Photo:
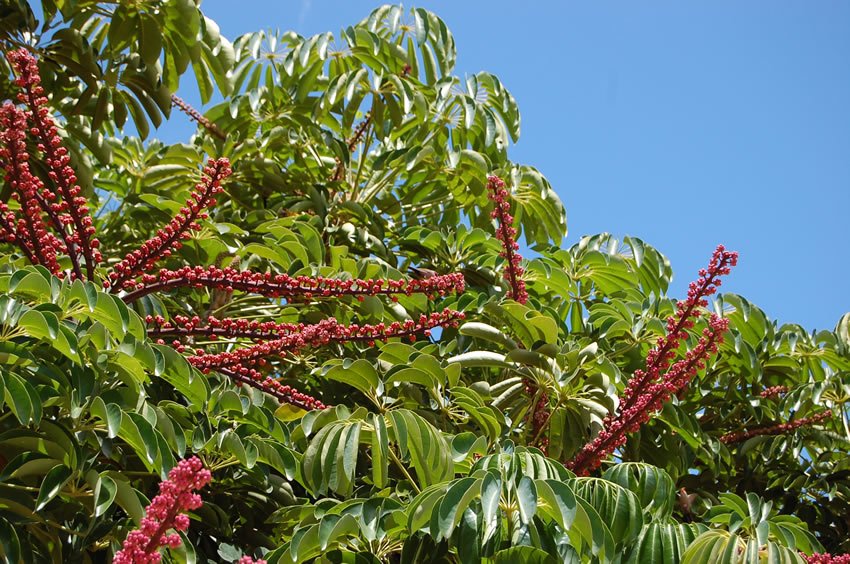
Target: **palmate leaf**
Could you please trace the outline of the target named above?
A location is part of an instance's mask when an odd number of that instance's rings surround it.
[[[647,464],[631,462],[625,462],[611,467],[601,476],[606,480],[617,484],[636,494],[645,513],[652,517],[663,519],[671,516],[675,499],[675,485],[672,479],[664,470]]]
[[[633,540],[626,549],[626,555],[624,562],[631,564],[677,564],[682,561],[682,557],[687,547],[702,533],[707,529],[704,525],[695,523],[688,524],[678,523],[672,520],[659,519],[647,523],[641,531],[637,539]]]
[[[744,540],[739,536],[727,531],[713,529],[700,534],[689,546],[682,556],[681,564],[801,564],[805,562],[799,553],[771,542],[761,546],[755,539]]]

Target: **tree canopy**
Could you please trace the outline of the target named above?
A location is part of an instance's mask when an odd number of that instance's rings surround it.
[[[146,553],[173,562],[492,562],[841,562],[850,544],[850,313],[831,331],[807,332],[798,325],[778,325],[741,295],[714,293],[738,257],[720,246],[700,273],[686,298],[667,296],[673,270],[664,255],[640,238],[597,234],[564,247],[567,225],[564,206],[542,172],[508,158],[520,134],[520,110],[507,88],[491,73],[455,76],[456,43],[442,19],[425,9],[382,6],[339,34],[253,33],[229,40],[193,0],[105,1],[91,0],[12,0],[0,6],[0,167],[0,553],[8,562],[141,562]],[[190,119],[199,126],[190,140],[170,145],[156,140],[156,129],[167,119]],[[177,95],[189,83],[197,86],[205,109],[195,110]]]

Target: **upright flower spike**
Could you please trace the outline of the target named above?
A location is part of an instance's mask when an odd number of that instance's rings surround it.
[[[711,313],[708,323],[696,345],[686,353],[684,358],[670,365],[680,345],[687,338],[686,330],[694,326],[693,318],[700,316],[699,309],[708,305],[704,298],[714,293],[721,282],[719,277],[729,273],[731,267],[737,263],[737,253],[727,252],[721,244],[716,250],[707,269],[700,271],[700,279],[690,284],[687,300],[678,304],[676,314],[668,318],[666,335],[658,340],[657,346],[648,353],[645,370],[638,370],[630,380],[620,401],[619,414],[610,414],[603,420],[603,427],[598,436],[584,446],[567,466],[578,475],[585,475],[600,466],[603,460],[626,442],[627,434],[637,431],[671,396],[684,390],[690,381],[716,351],[728,326],[728,320]]]
[[[87,278],[91,281],[94,277],[95,268],[102,260],[98,241],[95,237],[95,230],[87,201],[81,194],[75,171],[69,166],[70,160],[67,149],[62,146],[62,141],[51,113],[41,83],[36,60],[28,51],[22,48],[8,53],[6,56],[18,77],[14,83],[21,89],[17,96],[18,100],[28,107],[27,118],[30,125],[30,131],[36,140],[39,151],[43,153],[44,161],[47,166],[49,178],[56,187],[56,201],[50,203],[49,210],[58,218],[61,225],[54,226],[64,234],[64,225],[72,226],[72,233],[65,238],[69,256],[74,257],[74,247],[84,256]]]
[[[812,426],[832,416],[832,410],[827,410],[812,416],[793,420],[789,422],[766,426],[744,431],[730,432],[720,437],[720,441],[726,444],[730,444],[742,442],[757,436],[770,436],[786,434],[791,434],[797,429],[806,426]]]
[[[488,196],[495,203],[495,207],[490,216],[498,221],[496,236],[502,242],[503,250],[500,254],[507,262],[505,269],[505,276],[510,288],[506,296],[522,304],[527,303],[528,295],[523,277],[524,270],[521,265],[522,258],[518,253],[519,246],[515,239],[517,232],[513,225],[514,219],[510,212],[509,194],[504,181],[497,176],[488,176]]]
[[[160,547],[176,548],[182,543],[178,533],[168,533],[169,530],[186,531],[189,525],[189,518],[186,512],[198,509],[202,504],[201,498],[196,492],[211,482],[211,474],[197,457],[180,461],[169,473],[168,479],[160,484],[160,493],[154,498],[146,509],[144,517],[139,528],[129,533],[123,544],[122,549],[115,554],[112,564],[140,564],[157,563],[161,561]]]
[[[19,202],[22,216],[16,220],[4,203],[4,230],[15,234],[13,239],[32,263],[44,265],[53,275],[60,275],[61,269],[57,260],[58,253],[67,251],[65,245],[49,232],[41,217],[45,211],[40,200],[44,189],[43,182],[31,173],[28,161],[29,157],[25,141],[27,126],[25,113],[8,101],[0,109],[0,125],[3,129],[0,133],[0,157],[7,182],[13,190],[12,197]]]
[[[150,269],[158,260],[170,256],[172,252],[182,246],[182,240],[189,238],[192,232],[200,229],[199,220],[205,219],[209,216],[204,210],[212,207],[216,204],[215,195],[223,191],[221,184],[231,173],[230,162],[225,158],[210,160],[204,169],[201,182],[196,185],[185,205],[175,217],[153,237],[141,245],[139,249],[127,254],[121,262],[115,265],[109,276],[109,282],[116,291],[128,286],[133,287],[132,279]]]

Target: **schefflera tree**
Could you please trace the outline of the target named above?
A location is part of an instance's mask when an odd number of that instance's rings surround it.
[[[359,559],[366,561],[722,561],[795,560],[819,550],[840,550],[843,502],[841,372],[847,361],[845,332],[811,335],[791,327],[772,327],[757,308],[732,295],[702,304],[733,257],[722,248],[681,307],[665,297],[671,274],[666,258],[640,240],[595,236],[562,250],[563,209],[542,175],[507,160],[506,146],[520,132],[516,103],[497,78],[483,72],[462,81],[452,76],[455,43],[442,20],[424,10],[385,6],[339,35],[249,34],[230,44],[190,1],[79,11],[69,4],[43,11],[63,33],[3,36],[8,53],[25,43],[41,60],[48,101],[63,115],[64,140],[39,148],[39,129],[9,127],[8,142],[28,161],[37,189],[7,203],[8,275],[0,279],[6,293],[4,391],[1,549],[15,561],[107,558],[124,547],[156,558],[161,539],[145,537],[144,510],[169,471],[196,452],[213,477],[189,515],[168,531],[165,559],[301,561]],[[174,104],[200,123],[192,144],[165,146],[119,135],[129,117],[142,136]],[[202,113],[172,95],[190,61],[204,100],[217,88],[226,100]],[[49,119],[51,110],[27,96],[16,105],[16,119]],[[519,257],[518,232],[541,254],[530,261]],[[99,68],[122,70],[102,81]]]

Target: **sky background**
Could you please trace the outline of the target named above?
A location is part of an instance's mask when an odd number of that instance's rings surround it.
[[[642,238],[670,257],[675,275],[671,296],[684,296],[688,283],[706,262],[717,242],[740,252],[740,262],[722,289],[741,294],[779,321],[800,323],[807,329],[832,329],[850,304],[850,2],[837,0],[799,1],[612,2],[454,1],[419,2],[442,17],[455,36],[458,52],[456,74],[462,76],[484,70],[495,73],[516,98],[522,115],[522,138],[508,151],[511,160],[535,166],[546,175],[564,202],[568,216],[567,248],[586,235],[605,231]],[[231,41],[244,32],[278,28],[306,35],[342,29],[363,19],[379,2],[302,0],[203,0],[202,9]],[[187,140],[194,127],[173,119],[159,136],[170,141]]]

